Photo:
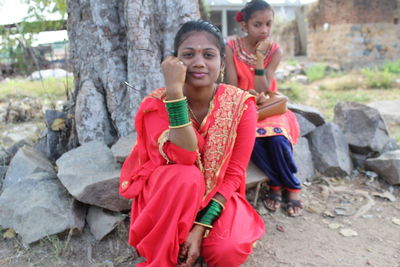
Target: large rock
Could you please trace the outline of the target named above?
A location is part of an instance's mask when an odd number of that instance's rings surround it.
[[[390,141],[390,139],[385,123],[377,110],[366,105],[352,102],[341,102],[336,105],[335,108],[334,122],[341,128],[346,139],[349,144],[352,151],[359,154],[364,154],[375,153],[379,154],[383,152],[385,148]]]
[[[295,176],[301,180],[301,182],[305,182],[307,179],[311,178],[315,175],[315,171],[313,163],[312,156],[311,152],[309,148],[309,143],[307,139],[303,137],[298,139],[298,143],[294,146],[294,150],[293,153],[295,162],[297,166],[298,170]]]
[[[129,155],[135,143],[136,139],[136,132],[134,132],[129,135],[124,137],[121,137],[111,148],[111,150],[115,158],[119,163],[123,163],[125,160]]]
[[[56,178],[56,173],[53,166],[48,159],[39,152],[28,146],[25,146],[18,150],[17,154],[13,157],[11,161],[4,180],[3,189],[4,189],[13,184],[23,180],[30,176],[30,179],[32,179],[32,175],[37,179]]]
[[[7,144],[11,144],[22,141],[23,140],[34,140],[39,136],[40,132],[40,130],[37,124],[37,123],[30,122],[26,122],[14,126],[8,129],[2,133],[2,141]]]
[[[327,123],[318,127],[312,132],[308,136],[309,143],[315,168],[324,175],[329,176],[336,176],[343,177],[349,175],[353,169],[353,165],[349,155],[349,147],[339,127],[333,123]]]
[[[305,136],[311,132],[316,128],[316,126],[299,113],[293,113],[295,114],[300,127],[300,136]]]
[[[120,213],[110,212],[94,206],[91,206],[88,211],[87,215],[86,220],[89,226],[91,232],[97,240],[101,240],[114,229],[118,226],[118,224],[124,220],[126,216]]]
[[[371,158],[366,160],[365,165],[366,165],[366,169],[371,170],[375,172],[390,184],[393,185],[400,185],[400,150],[393,151],[387,152],[376,158]]]
[[[394,100],[390,101],[380,101],[369,103],[368,106],[377,109],[380,113],[384,120],[386,124],[389,128],[396,127],[400,127],[400,100]]]
[[[301,114],[304,118],[305,118],[316,126],[319,126],[325,123],[325,120],[323,114],[316,109],[311,107],[298,104],[290,103],[289,102],[288,107],[291,111]]]
[[[118,192],[119,186],[120,165],[116,163],[115,159],[110,149],[102,142],[96,141],[92,141],[81,146],[62,155],[56,162],[58,169],[58,176],[60,180],[70,193],[72,195],[81,202],[93,205],[114,211],[120,211],[129,209],[129,201],[119,196]]]
[[[57,179],[33,180],[35,179],[24,179],[7,187],[0,196],[0,225],[4,228],[12,228],[21,236],[23,244],[26,245],[39,240],[49,235],[60,233],[73,229],[81,231],[84,225],[84,220],[86,211],[79,203],[72,198]]]

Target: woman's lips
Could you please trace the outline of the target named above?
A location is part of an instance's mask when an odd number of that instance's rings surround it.
[[[201,72],[190,72],[190,74],[194,77],[199,79],[204,77],[208,74],[207,73]]]

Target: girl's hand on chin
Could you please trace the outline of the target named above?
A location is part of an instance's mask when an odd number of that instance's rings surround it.
[[[261,57],[265,58],[263,57],[267,56],[272,48],[272,41],[268,39],[266,39],[257,43],[256,48],[256,53],[257,57],[261,56]]]
[[[167,94],[167,98],[174,98],[183,96],[183,87],[185,80],[187,68],[181,60],[173,56],[169,56],[161,63],[161,67],[165,82],[166,86]]]

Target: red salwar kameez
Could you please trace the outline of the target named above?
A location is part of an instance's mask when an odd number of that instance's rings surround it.
[[[217,89],[210,105],[208,114],[201,125],[192,120],[198,141],[198,150],[191,152],[177,146],[167,140],[169,129],[168,115],[163,100],[165,96],[165,88],[156,90],[143,100],[136,117],[137,143],[123,165],[121,173],[120,194],[125,197],[133,199],[129,235],[129,243],[147,260],[137,266],[176,267],[180,244],[185,241],[199,210],[207,205],[211,198],[217,193],[222,194],[227,200],[224,210],[207,237],[203,239],[201,254],[208,265],[229,267],[242,265],[252,251],[252,244],[264,234],[264,224],[262,220],[245,198],[245,172],[254,143],[256,110],[254,100],[249,94],[235,87],[221,84]]]

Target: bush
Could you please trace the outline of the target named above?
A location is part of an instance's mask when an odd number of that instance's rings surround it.
[[[387,70],[379,71],[379,69],[378,68],[374,68],[372,69],[362,69],[361,72],[364,77],[366,80],[366,84],[368,88],[382,88],[386,89],[391,87],[394,81],[394,78],[392,74]]]
[[[317,64],[311,66],[305,70],[307,76],[309,81],[312,82],[318,80],[319,80],[325,77],[326,68],[326,64],[321,63],[317,63]]]
[[[390,73],[396,74],[400,74],[400,59],[396,61],[388,62],[384,63],[382,67],[383,71],[386,71]]]

